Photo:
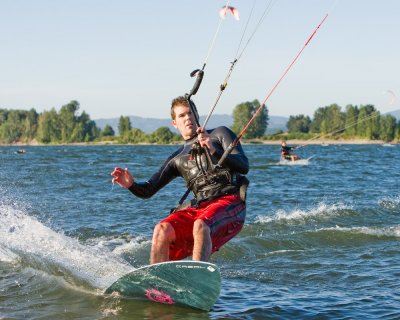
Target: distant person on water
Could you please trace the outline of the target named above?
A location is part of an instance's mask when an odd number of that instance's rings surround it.
[[[296,149],[293,147],[288,146],[286,143],[287,142],[283,140],[281,143],[281,158],[287,160],[293,160],[291,161],[299,160],[300,158],[299,156],[295,154],[292,154],[290,153]]]
[[[186,97],[181,96],[174,99],[171,105],[172,125],[179,130],[184,140],[183,145],[172,154],[168,158],[157,172],[147,182],[137,182],[127,168],[115,168],[111,175],[114,177],[112,181],[129,190],[136,196],[142,198],[149,198],[170,182],[177,177],[183,177],[189,190],[194,194],[195,198],[175,208],[170,215],[156,225],[154,229],[150,259],[150,264],[172,260],[180,260],[192,255],[192,260],[205,261],[217,250],[240,232],[244,224],[246,212],[245,197],[248,181],[245,175],[249,169],[249,163],[240,143],[234,148],[220,167],[215,166],[232,141],[237,137],[230,129],[221,126],[211,130],[205,130],[201,127],[197,128],[195,114]]]

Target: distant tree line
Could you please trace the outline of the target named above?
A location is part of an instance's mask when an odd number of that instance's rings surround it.
[[[167,127],[161,127],[150,133],[146,133],[139,129],[132,126],[129,116],[121,116],[118,125],[118,136],[110,125],[106,125],[102,130],[97,127],[95,123],[85,111],[80,114],[78,113],[80,105],[74,100],[63,106],[57,112],[54,107],[49,111],[45,111],[39,114],[33,109],[28,111],[24,110],[14,110],[0,109],[0,143],[10,144],[19,142],[24,143],[30,143],[35,140],[39,143],[48,144],[77,143],[83,142],[110,141],[118,143],[146,143],[165,144],[178,142],[182,140],[181,135],[174,133]],[[249,121],[257,109],[259,104],[256,99],[252,102],[246,102],[238,105],[233,113],[234,121],[232,129],[236,132]],[[267,127],[268,114],[264,105],[243,138],[255,138],[263,136]]]
[[[171,131],[168,127],[161,127],[157,129],[152,133],[147,134],[141,130],[137,128],[133,128],[130,121],[129,116],[121,116],[119,120],[118,129],[119,133],[118,142],[121,143],[131,143],[135,144],[140,143],[147,143],[166,144],[181,141],[181,135],[176,134]]]
[[[39,114],[33,109],[28,111],[20,110],[14,110],[0,109],[0,142],[5,143],[25,142],[28,143],[35,139],[39,142],[44,143],[59,143],[86,142],[93,141],[101,133],[87,113],[83,112],[79,115],[76,115],[80,104],[76,101],[72,101],[66,105],[62,106],[58,113],[54,108]]]
[[[118,136],[110,125],[106,125],[102,130],[97,127],[95,123],[85,111],[78,113],[80,105],[74,100],[63,106],[57,111],[53,108],[49,111],[45,111],[39,114],[34,109],[28,110],[14,110],[0,109],[0,143],[30,143],[35,140],[40,143],[50,144],[109,141],[116,143],[150,143],[163,144],[176,143],[182,140],[180,134],[173,133],[168,127],[161,127],[151,133],[146,133],[139,129],[132,126],[129,116],[121,116],[118,125]],[[312,120],[309,116],[302,115],[290,116],[287,126],[288,131],[266,136],[265,133],[269,122],[268,110],[265,105],[261,106],[257,99],[250,102],[244,102],[236,106],[233,111],[233,123],[231,129],[238,135],[252,118],[252,123],[243,134],[243,139],[262,139],[297,138],[302,139],[315,138],[340,137],[350,139],[354,138],[389,141],[400,140],[400,121],[396,123],[396,118],[390,115],[380,115],[373,105],[358,106],[348,105],[344,111],[336,104],[317,109]]]
[[[28,111],[24,110],[14,110],[0,109],[0,143],[6,144],[19,143],[30,143],[35,140],[40,143],[45,144],[55,144],[106,141],[112,141],[118,143],[152,143],[165,144],[180,140],[181,136],[172,132],[166,127],[162,127],[149,134],[145,133],[139,129],[132,128],[129,118],[121,116],[118,128],[119,132],[119,136],[115,136],[114,130],[110,125],[106,125],[102,130],[97,127],[95,121],[91,120],[89,115],[84,111],[78,115],[79,103],[75,100],[61,107],[59,113],[53,108],[49,111],[45,111],[39,115],[34,108]]]
[[[319,108],[315,111],[313,119],[304,115],[290,116],[287,124],[288,134],[292,135],[305,134],[312,134],[317,137],[344,138],[353,138],[372,140],[378,140],[391,141],[400,139],[400,120],[398,123],[395,117],[388,114],[382,115],[377,111],[373,105],[360,105],[362,106],[347,105],[345,111],[341,111],[341,107],[336,104]]]

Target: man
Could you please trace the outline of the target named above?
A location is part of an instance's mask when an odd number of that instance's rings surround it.
[[[179,130],[184,140],[184,144],[166,160],[159,170],[147,182],[137,182],[127,169],[117,168],[110,174],[114,177],[112,181],[129,190],[135,195],[141,198],[149,198],[175,178],[179,176],[184,178],[188,187],[195,197],[189,206],[180,206],[166,218],[155,226],[149,263],[156,263],[171,260],[178,260],[191,256],[193,260],[204,261],[208,260],[209,256],[241,231],[244,223],[246,214],[245,193],[249,181],[242,175],[247,173],[249,169],[248,160],[239,142],[227,157],[220,167],[216,165],[226,149],[236,137],[232,131],[225,127],[221,127],[205,131],[202,127],[197,128],[195,116],[186,97],[181,96],[172,101],[171,109],[172,125]]]
[[[291,160],[293,161],[298,160],[300,159],[298,155],[294,154],[291,154],[290,152],[295,150],[295,148],[293,147],[287,146],[286,141],[283,140],[281,143],[281,158],[287,160]]]

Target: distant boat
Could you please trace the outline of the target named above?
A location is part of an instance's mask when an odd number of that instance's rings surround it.
[[[389,143],[385,143],[381,145],[384,147],[393,147],[396,145]]]
[[[325,147],[330,145],[327,143],[321,143],[321,146]]]
[[[18,149],[16,152],[16,153],[21,154],[28,152],[24,149]]]

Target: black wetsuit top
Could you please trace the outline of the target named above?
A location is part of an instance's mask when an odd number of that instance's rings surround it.
[[[290,152],[294,150],[294,148],[289,146],[281,146],[281,156],[284,158],[286,158],[290,156]]]
[[[141,198],[148,198],[152,196],[176,177],[183,177],[191,191],[194,193],[197,201],[213,198],[217,196],[235,193],[239,190],[238,177],[242,174],[246,174],[249,169],[249,163],[240,143],[236,146],[228,156],[220,169],[215,170],[213,173],[207,172],[207,160],[205,154],[197,155],[190,154],[193,145],[197,140],[196,136],[188,140],[175,152],[166,160],[159,170],[147,182],[134,182],[129,189],[133,194]],[[212,163],[215,165],[236,136],[231,130],[225,127],[218,127],[212,130],[207,130],[211,137],[211,142],[215,149],[215,153],[211,157]]]

